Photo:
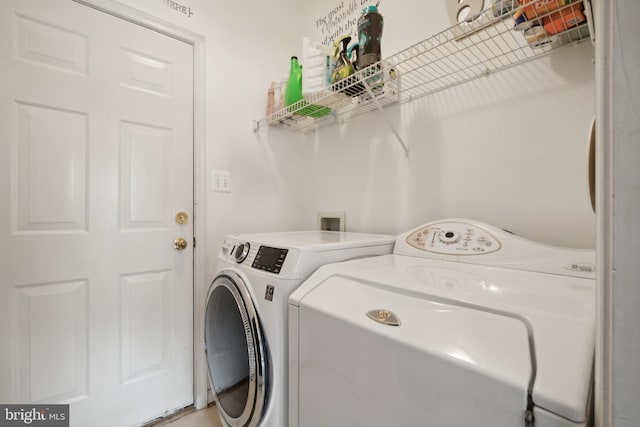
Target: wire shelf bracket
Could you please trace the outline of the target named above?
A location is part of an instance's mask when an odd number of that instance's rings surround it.
[[[365,80],[361,80],[361,82],[375,106],[391,130],[404,151],[405,157],[409,157],[409,150],[408,146],[395,127],[391,122],[385,113],[382,106],[376,97],[369,83]]]

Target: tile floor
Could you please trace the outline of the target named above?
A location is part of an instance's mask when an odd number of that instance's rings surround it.
[[[194,410],[185,412],[184,414],[179,414],[165,421],[162,421],[152,426],[154,427],[223,427],[218,414],[217,407],[214,405],[204,409],[196,411]]]

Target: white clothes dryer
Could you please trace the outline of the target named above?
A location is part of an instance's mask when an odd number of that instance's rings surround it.
[[[284,427],[287,423],[287,347],[287,303],[290,293],[319,266],[351,259],[391,253],[396,236],[326,231],[294,232],[232,235],[227,238],[218,256],[218,271],[208,290],[205,318],[205,346],[210,378],[223,425],[234,427]]]
[[[322,267],[291,295],[289,304],[290,338],[290,426],[309,427],[393,426],[476,427],[563,427],[588,426],[591,419],[595,330],[595,251],[557,248],[529,241],[488,225],[463,219],[452,219],[427,224],[398,236],[393,254]]]

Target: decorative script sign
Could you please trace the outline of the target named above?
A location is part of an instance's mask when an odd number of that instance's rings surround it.
[[[319,17],[315,20],[316,28],[319,29],[321,34],[320,41],[324,46],[332,46],[334,42],[344,35],[348,35],[355,36],[357,32],[357,21],[363,8],[369,4],[375,4],[375,0],[342,0],[329,10],[326,14]]]

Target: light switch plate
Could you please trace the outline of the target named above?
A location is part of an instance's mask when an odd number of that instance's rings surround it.
[[[231,176],[229,171],[212,170],[211,175],[211,191],[216,192],[227,192],[227,193],[231,191]]]

